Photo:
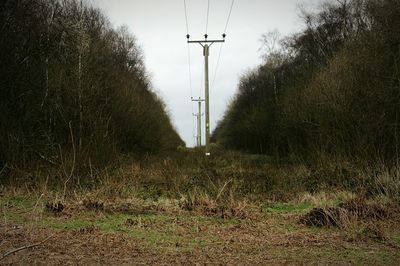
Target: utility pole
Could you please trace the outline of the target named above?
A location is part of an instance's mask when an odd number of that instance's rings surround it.
[[[190,35],[188,34],[186,35],[188,44],[189,43],[196,43],[200,44],[203,48],[203,55],[205,59],[205,117],[206,115],[205,119],[206,127],[205,125],[206,133],[206,138],[205,154],[206,156],[210,156],[209,144],[210,140],[210,122],[209,101],[209,73],[208,62],[209,52],[210,46],[214,43],[216,43],[221,42],[219,43],[225,42],[226,33],[222,34],[223,39],[221,40],[207,40],[208,36],[207,34],[204,35],[205,39],[204,40],[200,40],[190,41]]]
[[[197,146],[200,147],[201,147],[201,117],[203,114],[201,112],[201,102],[205,101],[199,97],[199,99],[193,99],[192,97],[192,101],[197,102],[198,102],[198,114],[192,114],[197,117],[197,137],[196,135],[197,142]]]

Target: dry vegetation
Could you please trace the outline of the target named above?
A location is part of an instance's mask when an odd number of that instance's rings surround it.
[[[13,249],[42,241],[49,236],[53,236],[41,245],[17,252],[4,258],[1,262],[8,264],[73,264],[77,263],[90,264],[194,264],[198,263],[227,264],[365,264],[386,265],[400,262],[400,222],[398,198],[382,189],[381,182],[373,182],[368,187],[343,183],[351,175],[356,181],[368,176],[366,171],[353,165],[342,171],[333,171],[329,169],[312,169],[305,165],[288,161],[278,164],[266,156],[246,155],[218,150],[214,152],[215,156],[208,160],[204,158],[201,151],[187,150],[168,156],[149,157],[140,161],[126,158],[120,162],[120,166],[103,170],[89,169],[91,175],[73,176],[66,186],[55,177],[59,171],[45,173],[40,167],[29,173],[6,168],[1,175],[14,174],[13,182],[1,185],[1,195],[2,215],[0,225],[0,250],[2,254]],[[386,186],[398,185],[399,176],[391,176],[393,183]],[[44,182],[29,182],[29,176],[34,176]],[[314,179],[320,186],[310,188],[310,179]]]

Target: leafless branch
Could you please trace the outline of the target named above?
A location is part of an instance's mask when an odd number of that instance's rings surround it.
[[[8,256],[20,251],[31,248],[41,245],[50,239],[55,235],[53,234],[41,241],[41,242],[29,245],[24,246],[11,250],[7,252],[2,255],[1,254],[0,260],[2,260]]]

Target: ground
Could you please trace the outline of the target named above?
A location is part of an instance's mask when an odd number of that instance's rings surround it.
[[[282,203],[278,202],[255,205],[248,205],[245,214],[237,215],[225,215],[222,210],[208,211],[204,209],[186,210],[179,201],[160,198],[156,200],[139,200],[135,198],[115,199],[100,203],[83,201],[78,197],[64,201],[62,212],[46,205],[47,199],[45,195],[36,195],[4,190],[0,196],[2,211],[0,226],[0,255],[16,248],[40,242],[50,236],[47,241],[35,247],[18,251],[0,260],[0,264],[9,265],[97,265],[101,264],[112,265],[130,264],[135,265],[337,265],[400,265],[400,219],[398,214],[393,213],[384,221],[362,222],[344,229],[336,226],[317,227],[307,226],[299,222],[300,218],[314,207],[313,201],[305,202],[294,201]],[[385,233],[382,236],[369,228],[377,228]]]

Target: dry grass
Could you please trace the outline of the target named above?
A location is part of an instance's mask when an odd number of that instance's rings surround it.
[[[300,223],[310,226],[334,226],[340,228],[343,237],[348,241],[364,241],[369,240],[382,241],[387,240],[388,223],[387,222],[397,218],[393,218],[393,213],[398,213],[399,207],[396,205],[388,204],[384,205],[375,201],[367,200],[363,197],[358,196],[349,199],[341,203],[336,207],[331,207],[315,208],[305,215],[300,218]]]
[[[380,239],[376,229],[369,226],[359,230],[364,237],[351,238],[342,233],[342,228],[318,229],[305,227],[296,222],[299,216],[297,212],[260,213],[255,209],[248,209],[254,214],[244,219],[232,219],[225,217],[208,216],[200,212],[191,212],[167,207],[169,203],[163,203],[163,209],[155,209],[154,205],[136,200],[122,200],[111,205],[106,203],[102,211],[87,210],[82,202],[67,201],[64,211],[59,214],[48,212],[42,209],[42,217],[36,221],[24,219],[32,215],[33,200],[11,197],[7,202],[7,216],[10,212],[19,213],[20,221],[15,217],[0,225],[0,235],[4,242],[0,244],[0,252],[31,243],[35,243],[54,233],[53,238],[41,246],[11,256],[3,262],[14,264],[46,264],[59,265],[68,263],[101,264],[122,264],[127,263],[161,265],[170,264],[193,265],[197,263],[230,265],[240,260],[243,265],[263,264],[267,261],[273,264],[368,264],[382,265],[400,262],[400,247],[392,244],[387,238]]]
[[[91,171],[89,177],[80,176],[80,184],[70,181],[64,195],[62,187],[54,186],[50,178],[39,177],[40,182],[27,186],[3,185],[0,190],[2,213],[0,228],[1,239],[6,239],[0,245],[0,253],[20,245],[38,242],[44,236],[56,233],[56,237],[44,245],[9,258],[6,263],[25,263],[29,261],[48,264],[59,264],[66,261],[73,263],[78,259],[88,264],[112,264],[133,261],[138,264],[193,264],[197,262],[217,264],[232,264],[239,259],[248,265],[263,264],[267,260],[274,264],[313,264],[317,263],[330,264],[340,257],[340,264],[356,263],[367,264],[373,262],[378,265],[400,260],[397,240],[400,235],[400,218],[396,216],[382,216],[381,207],[389,214],[398,205],[394,199],[383,193],[366,199],[364,190],[350,192],[340,186],[327,190],[307,191],[307,179],[324,180],[317,177],[324,171],[316,171],[301,164],[289,164],[279,165],[271,163],[268,158],[256,156],[244,156],[233,153],[207,161],[196,155],[159,158],[150,157],[143,161],[124,161],[118,167]],[[302,225],[297,222],[305,213],[313,208],[327,209],[329,205],[333,209],[329,216],[330,222],[333,226],[319,229]],[[32,171],[32,177],[46,172]]]

